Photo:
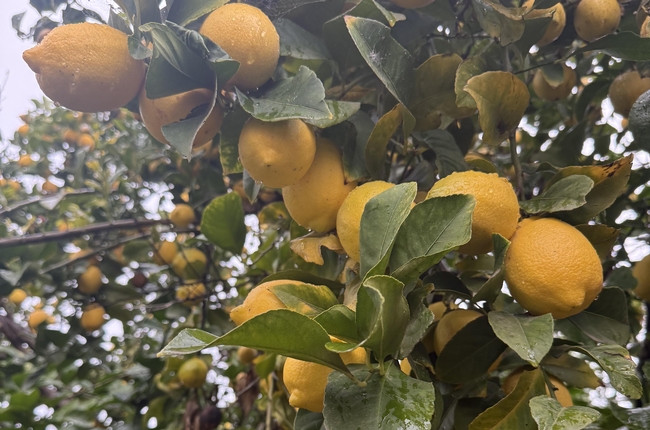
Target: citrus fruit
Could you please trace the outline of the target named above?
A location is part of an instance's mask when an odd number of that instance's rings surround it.
[[[519,218],[519,206],[516,195],[511,185],[505,178],[501,178],[495,173],[486,173],[472,171],[456,172],[436,182],[428,194],[427,198],[446,196],[457,194],[470,194],[477,200],[472,218],[471,237],[469,242],[459,248],[459,252],[472,255],[476,255],[490,252],[493,248],[492,234],[497,233],[508,239],[514,232]]]
[[[404,374],[409,375],[411,374],[412,368],[412,367],[408,359],[405,358],[400,361],[400,369]]]
[[[79,134],[71,129],[67,129],[62,135],[62,139],[66,142],[70,144],[75,144],[77,143],[79,138]]]
[[[207,257],[203,252],[195,248],[184,248],[178,252],[171,264],[174,271],[177,275],[184,279],[194,279],[201,278],[205,273],[207,269]]]
[[[563,63],[563,72],[564,79],[562,83],[554,88],[546,79],[541,69],[538,69],[535,74],[533,79],[532,86],[533,90],[538,97],[546,101],[556,101],[565,99],[570,95],[573,88],[576,84],[577,79],[575,71]]]
[[[650,89],[650,78],[642,78],[637,71],[629,71],[616,77],[610,86],[608,94],[614,108],[614,111],[626,117],[628,116],[632,107],[637,99],[644,93]]]
[[[260,182],[267,186],[275,188],[281,188],[292,185],[306,174],[314,159],[316,151],[316,141],[314,133],[310,126],[299,119],[292,119],[275,122],[265,122],[252,118],[247,121],[242,130],[239,139],[239,154],[241,163],[255,181]]]
[[[20,136],[21,137],[23,138],[27,136],[28,133],[30,128],[28,124],[24,124],[20,126],[17,131]]]
[[[346,183],[340,149],[332,141],[322,138],[317,138],[316,154],[313,163],[305,175],[293,185],[282,189],[283,198],[290,215],[299,225],[323,234],[335,228],[338,210],[347,196],[356,186],[356,182]]]
[[[259,8],[241,3],[229,3],[210,13],[200,28],[199,32],[210,39],[218,45],[232,58],[240,63],[239,69],[228,83],[243,90],[249,90],[257,88],[270,79],[278,63],[280,52],[279,36],[275,27],[268,17]]]
[[[243,364],[251,364],[257,355],[257,351],[254,349],[246,347],[239,347],[237,351],[237,356],[239,361]]]
[[[90,332],[97,330],[103,326],[105,322],[104,316],[105,314],[105,309],[100,305],[95,303],[87,306],[84,310],[82,314],[80,319],[80,323],[83,329]]]
[[[89,150],[93,150],[95,147],[95,140],[91,135],[87,133],[82,133],[79,137],[77,141],[77,144],[82,147],[86,148]]]
[[[550,375],[549,376],[551,383],[555,388],[555,396],[558,402],[564,407],[569,407],[574,405],[569,391],[563,383],[563,382],[554,376]],[[506,395],[510,394],[515,388],[525,368],[519,368],[508,375],[504,380],[502,384],[502,389]],[[550,396],[548,386],[546,386],[546,393]]]
[[[175,242],[163,241],[158,245],[154,251],[153,256],[153,260],[155,264],[162,265],[171,264],[174,260],[178,252],[178,247]]]
[[[400,7],[407,9],[414,9],[423,7],[430,4],[435,0],[388,0],[392,3]]]
[[[28,297],[27,293],[24,290],[17,288],[13,290],[12,291],[8,296],[8,300],[15,305],[18,306]]]
[[[549,9],[535,9],[525,15],[526,20],[532,20],[546,15],[550,13],[553,13],[551,22],[549,24],[544,34],[540,40],[536,42],[536,45],[540,47],[548,45],[557,39],[565,28],[566,22],[566,15],[564,7],[561,3],[557,3]],[[527,9],[531,9],[535,1],[536,0],[528,0],[521,6]]]
[[[580,38],[589,42],[614,32],[617,28],[621,19],[621,10],[617,0],[581,0],[575,10],[574,21],[574,25],[576,32]]]
[[[90,295],[94,294],[98,292],[102,284],[102,274],[99,268],[93,265],[87,267],[86,271],[79,276],[78,281],[78,289],[81,293],[85,294]]]
[[[25,155],[21,155],[18,161],[18,165],[21,167],[29,167],[33,165],[34,163],[30,155],[28,154],[23,154]]]
[[[142,121],[149,132],[154,138],[163,143],[169,144],[162,131],[162,127],[185,119],[199,106],[209,105],[215,96],[213,91],[203,88],[156,99],[147,99],[145,87],[140,91],[139,106]],[[220,130],[223,119],[223,111],[217,103],[204,123],[199,129],[193,142],[193,147],[200,146],[212,141]]]
[[[480,312],[473,310],[466,310],[462,309],[448,312],[443,315],[436,327],[434,331],[433,344],[433,349],[438,356],[447,344],[456,334],[460,330],[468,323],[482,316]]]
[[[314,412],[322,412],[324,405],[325,389],[327,385],[327,381],[329,374],[334,370],[323,365],[290,358],[286,359],[283,371],[283,381],[290,394],[289,402],[293,407],[305,409]],[[365,363],[366,357],[366,351],[362,348],[357,348],[350,352],[341,354],[341,358],[345,364],[361,364]],[[338,340],[332,337],[332,341],[338,341]]]
[[[28,319],[28,325],[32,330],[36,330],[38,326],[45,322],[50,323],[51,319],[51,316],[41,309],[38,309],[31,313]]]
[[[646,16],[646,17],[643,21],[640,27],[640,31],[639,33],[641,37],[649,37],[650,35],[650,17]]]
[[[336,222],[336,228],[338,237],[346,253],[355,261],[360,262],[360,225],[363,212],[365,207],[369,200],[386,190],[394,186],[394,184],[382,181],[372,181],[357,187],[348,194],[338,211]]]
[[[428,308],[432,313],[434,318],[434,322],[438,321],[442,318],[444,314],[451,310],[458,309],[456,304],[450,302],[449,307],[442,301],[429,304]],[[430,329],[425,335],[422,340],[422,342],[425,347],[427,352],[430,353],[434,351],[434,337],[435,329]]]
[[[54,193],[58,191],[58,187],[53,183],[48,180],[44,183],[43,182],[42,188],[41,188],[44,193]]]
[[[183,304],[187,306],[193,306],[198,304],[207,295],[207,291],[203,283],[198,282],[195,283],[184,285],[177,288],[175,295],[177,300],[179,300]]]
[[[576,314],[587,308],[600,292],[602,287],[603,277],[600,260],[594,248],[584,235],[572,226],[554,218],[535,218],[522,221],[513,236],[505,258],[506,281],[512,297],[523,307],[535,316],[550,313],[557,319],[565,318]]]
[[[284,304],[270,289],[276,285],[291,284],[303,284],[302,282],[291,280],[275,280],[260,284],[249,292],[242,304],[232,309],[230,313],[230,317],[236,325],[240,325],[252,318],[270,310],[281,309],[286,307]]]
[[[632,272],[637,281],[637,285],[634,292],[638,297],[646,301],[650,301],[650,254],[634,265],[633,272]]]
[[[85,112],[93,112],[113,110],[120,108],[136,97],[144,81],[145,73],[145,65],[143,61],[133,59],[128,52],[128,35],[105,24],[79,23],[60,26],[52,30],[41,43],[23,53],[23,58],[36,74],[37,81],[45,94],[56,102],[69,109]]]
[[[182,364],[178,371],[178,377],[183,385],[188,388],[198,388],[205,382],[209,368],[206,362],[198,357],[193,357]]]
[[[195,213],[192,207],[186,204],[178,204],[173,210],[170,215],[170,219],[173,224],[177,227],[181,228],[185,228],[196,221]]]

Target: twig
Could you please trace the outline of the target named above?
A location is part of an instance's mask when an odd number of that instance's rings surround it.
[[[7,207],[3,209],[0,209],[0,215],[7,214],[22,208],[41,201],[47,199],[49,199],[56,196],[56,194],[51,194],[49,195],[37,196],[31,197],[23,201],[17,203],[13,206]],[[91,194],[96,191],[92,189],[81,189],[69,192],[64,192],[64,198],[68,196],[75,195]]]
[[[271,430],[272,419],[273,403],[274,380],[274,377],[268,378],[269,382],[268,387],[268,400],[266,414],[265,426],[266,430]]]
[[[515,134],[515,129],[510,134],[509,139],[511,160],[513,164],[515,171],[515,189],[518,196],[523,201],[525,198],[523,186],[523,176],[521,164],[517,152],[517,146]]]

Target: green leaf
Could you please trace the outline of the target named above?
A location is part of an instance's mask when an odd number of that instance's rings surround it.
[[[412,121],[412,117],[406,108],[401,104],[397,104],[393,109],[381,117],[374,126],[365,146],[365,158],[368,171],[373,178],[378,179],[385,179],[387,168],[386,157],[387,159],[387,147],[390,140],[402,123],[405,122],[405,129],[407,122]]]
[[[435,292],[438,293],[449,293],[456,297],[460,297],[468,300],[472,300],[472,293],[463,282],[457,276],[452,273],[444,271],[435,271],[432,275],[425,278],[423,282],[430,282],[434,284]]]
[[[266,277],[261,281],[262,283],[274,280],[295,280],[314,285],[327,285],[335,294],[339,294],[345,286],[339,282],[328,279],[300,270],[293,269],[289,270],[281,271]]]
[[[368,172],[366,168],[365,150],[371,133],[375,125],[368,114],[362,111],[358,111],[344,122],[333,127],[323,130],[323,136],[329,138],[336,143],[340,148],[342,153],[344,173],[347,182],[352,182],[368,176]]]
[[[492,311],[488,313],[488,319],[491,326],[497,336],[524,360],[528,361],[532,366],[538,367],[541,361],[551,348],[553,341],[553,317],[549,314],[537,317],[518,315],[512,315],[505,312]]]
[[[589,365],[583,360],[574,357],[566,353],[560,355],[555,357],[552,350],[551,354],[548,354],[542,361],[541,365],[546,372],[557,377],[571,386],[579,388],[589,388],[593,389],[602,385],[599,379]]]
[[[629,353],[625,348],[617,345],[600,345],[591,347],[572,347],[569,349],[588,355],[594,359],[609,376],[611,385],[619,392],[632,399],[637,399],[641,397],[643,389],[636,373],[636,366]]]
[[[294,422],[294,430],[326,430],[324,426],[324,418],[322,413],[317,413],[309,411],[305,409],[299,409],[296,415],[296,418]]]
[[[407,294],[406,298],[409,306],[409,312],[410,318],[401,344],[398,358],[407,357],[412,352],[414,347],[425,335],[434,320],[433,314],[425,304],[426,297],[433,291],[434,285],[431,284],[417,286],[414,290]]]
[[[595,421],[600,417],[600,413],[593,409],[586,407],[578,406],[564,407],[556,400],[546,395],[543,395],[532,398],[529,402],[531,413],[540,430],[579,430],[584,428],[591,423]]]
[[[477,107],[476,103],[471,95],[465,90],[468,80],[489,70],[489,67],[486,60],[481,56],[474,56],[465,60],[457,67],[455,80],[456,106],[476,109]]]
[[[482,412],[475,420],[470,423],[468,430],[486,430],[488,429],[499,430],[524,429],[528,428],[532,429],[536,428],[536,424],[531,414],[529,404],[529,400],[540,395],[545,395],[545,385],[543,373],[538,369],[530,372],[526,371],[523,372],[514,390],[502,400],[495,405]]]
[[[639,148],[647,151],[650,150],[650,116],[648,111],[650,104],[650,92],[646,92],[638,97],[631,109],[629,115],[629,129],[632,133],[634,137],[634,142]]]
[[[145,24],[150,22],[159,23],[161,22],[161,13],[158,2],[155,0],[135,0],[136,12],[136,22],[140,25]]]
[[[201,17],[226,4],[229,0],[185,0],[173,2],[166,19],[182,26],[185,26]]]
[[[408,106],[414,77],[413,60],[409,52],[391,37],[389,27],[377,21],[346,15],[344,19],[348,30],[354,42],[363,58],[377,76],[384,84],[390,93],[404,106]]]
[[[246,197],[250,203],[256,203],[258,195],[261,188],[262,184],[255,181],[250,175],[247,170],[244,169],[243,174],[242,182],[244,191]]]
[[[338,304],[337,298],[328,287],[322,285],[302,284],[287,283],[275,285],[270,289],[285,305],[289,309],[313,318],[313,317]]]
[[[241,253],[245,242],[247,230],[244,221],[244,213],[241,198],[237,193],[232,192],[216,198],[205,208],[201,221],[201,231],[209,241],[218,246],[222,249],[237,254]]]
[[[621,230],[601,224],[582,224],[575,226],[590,242],[597,252],[602,261],[606,260],[611,254],[612,248],[618,239]]]
[[[371,374],[366,368],[359,368],[352,371],[357,380],[367,380],[367,386],[361,387],[345,376],[334,371],[330,374],[325,396],[324,416],[326,428],[341,430],[364,429],[390,430],[408,428],[423,430],[431,429],[431,420],[436,402],[433,384],[412,378],[402,373],[397,366],[390,365],[383,376],[376,372]]]
[[[433,150],[436,155],[435,163],[438,169],[438,174],[440,178],[445,177],[454,172],[467,171],[469,167],[460,149],[456,143],[454,138],[447,130],[431,130],[420,133],[415,133],[414,137],[423,142]]]
[[[469,241],[471,234],[471,220],[476,201],[471,195],[453,195],[428,199],[416,205],[401,226],[398,231],[390,258],[390,266],[394,276],[406,283],[415,279],[423,272],[433,265],[439,262],[448,252]]]
[[[290,119],[297,119],[323,120],[334,118],[325,101],[325,91],[323,85],[314,72],[302,65],[294,77],[279,80],[274,83],[271,88],[258,98],[250,97],[237,89],[237,94],[243,109],[259,120],[266,121],[280,121]]]
[[[217,336],[198,329],[184,329],[175,337],[158,353],[158,357],[167,357],[171,356],[193,354],[211,346],[218,338]]]
[[[491,37],[499,39],[502,46],[506,46],[517,41],[523,36],[525,29],[525,23],[522,16],[525,9],[517,8],[508,8],[497,2],[490,0],[472,0],[472,4],[477,18],[480,25]]]
[[[520,39],[515,44],[516,48],[523,53],[528,53],[533,45],[534,45],[545,35],[546,31],[553,19],[551,13],[548,14],[537,16],[531,19],[530,16],[524,16],[525,27],[524,32]]]
[[[210,115],[216,104],[216,95],[211,100],[210,104],[205,105],[195,108],[189,116],[181,121],[170,124],[164,125],[161,130],[164,136],[170,143],[182,156],[186,158],[190,156],[192,151],[193,143],[198,132]]]
[[[288,19],[278,19],[274,24],[280,38],[280,55],[305,60],[328,60],[331,58],[326,46],[322,40]]]
[[[637,61],[645,61],[650,60],[650,39],[642,37],[635,33],[627,31],[617,33],[609,34],[594,41],[579,49],[570,55],[576,55],[587,52],[596,51],[604,53],[622,60]]]
[[[356,313],[344,305],[338,304],[326,310],[314,318],[328,333],[329,335],[348,341],[356,342],[358,338],[356,323]]]
[[[530,97],[527,85],[514,75],[507,72],[497,71],[493,72],[487,72],[469,79],[464,89],[475,99],[479,112],[479,123],[483,132],[483,139],[487,144],[498,145],[518,126],[529,103]]]
[[[496,233],[492,235],[494,246],[494,267],[493,274],[481,287],[476,293],[474,300],[476,302],[485,300],[492,305],[500,294],[505,276],[504,262],[506,254],[511,242],[504,237]]]
[[[243,172],[243,167],[240,162],[238,148],[241,131],[245,123],[251,116],[239,106],[232,112],[228,113],[224,120],[221,130],[220,145],[220,159],[224,175]]]
[[[629,324],[627,300],[625,293],[619,288],[614,287],[612,288],[604,288],[600,293],[595,301],[585,310],[569,318],[570,321],[592,339],[600,343],[612,343],[625,346],[630,338],[630,328]]]
[[[506,348],[505,344],[496,336],[489,323],[487,317],[479,317],[466,325],[456,333],[446,345],[438,357],[436,364],[436,377],[442,381],[454,384],[466,383],[486,374],[488,370]]]
[[[631,290],[635,289],[638,284],[638,280],[634,276],[631,268],[625,267],[622,267],[614,269],[605,281],[605,286],[611,287],[612,286],[618,287],[624,290]]]
[[[306,124],[307,123],[323,129],[339,124],[349,119],[359,111],[361,103],[330,100],[325,100],[327,106],[331,114],[329,118],[320,120],[305,119]]]
[[[417,191],[416,183],[407,183],[395,186],[372,198],[366,205],[361,219],[360,230],[360,250],[361,258],[359,275],[363,278],[377,274],[383,274],[387,266],[390,255],[398,230],[410,212],[412,203]],[[380,236],[378,231],[383,232]]]
[[[551,213],[561,211],[568,211],[578,208],[586,203],[586,195],[590,192],[593,187],[594,183],[588,176],[582,175],[573,175],[564,178],[555,183],[550,187],[538,196],[530,200],[524,201],[520,203],[521,208],[529,214],[537,214],[543,212],[547,212]]]
[[[621,421],[621,423],[626,425],[629,427],[623,427],[631,430],[646,430],[647,426],[650,421],[650,406],[629,409],[623,408],[612,402],[610,408],[615,418]]]

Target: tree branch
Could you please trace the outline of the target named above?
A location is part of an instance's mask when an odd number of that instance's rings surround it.
[[[47,199],[49,199],[56,196],[56,194],[49,194],[51,195],[37,196],[31,197],[23,201],[17,203],[13,206],[7,207],[3,209],[0,209],[0,215],[7,214],[22,208],[41,201]],[[79,190],[67,192],[64,191],[64,198],[71,195],[76,195],[91,194],[96,191],[92,189],[81,189]]]

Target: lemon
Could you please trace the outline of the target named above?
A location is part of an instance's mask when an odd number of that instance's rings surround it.
[[[80,323],[83,329],[90,332],[100,329],[104,325],[105,321],[104,317],[105,313],[105,309],[101,305],[97,304],[91,304],[86,307],[83,312],[80,319]]]
[[[69,109],[85,112],[93,112],[115,110],[125,105],[136,97],[144,81],[145,73],[145,65],[143,61],[133,59],[128,52],[128,36],[124,33],[105,24],[80,23],[60,26],[53,29],[41,43],[23,53],[23,58],[36,75],[37,80],[44,93],[54,101]]]
[[[257,351],[254,349],[246,347],[239,347],[237,351],[237,355],[238,359],[242,364],[247,364],[245,365],[251,364],[257,355]]]
[[[563,73],[564,79],[562,83],[556,87],[553,87],[546,79],[541,69],[538,69],[535,74],[533,79],[532,86],[533,90],[538,97],[546,101],[556,101],[565,99],[570,95],[573,88],[576,84],[577,79],[575,71],[563,63]]]
[[[446,345],[456,334],[461,329],[470,322],[482,316],[480,312],[473,310],[456,310],[445,313],[440,320],[434,331],[433,344],[433,349],[437,355],[440,355]]]
[[[574,405],[569,391],[563,383],[563,382],[554,376],[549,375],[550,380],[555,389],[555,396],[558,402],[564,407],[569,407]],[[515,388],[525,368],[520,368],[509,374],[504,380],[502,384],[502,389],[506,395],[510,394]],[[548,396],[551,396],[547,385],[546,388],[546,392]]]
[[[280,188],[292,185],[306,174],[314,159],[316,151],[316,139],[313,131],[310,126],[298,119],[293,119],[275,122],[265,122],[252,118],[245,123],[239,138],[239,154],[241,163],[255,181],[260,182],[269,187]]]
[[[536,44],[539,47],[545,46],[553,42],[560,36],[566,25],[566,15],[564,7],[561,3],[556,3],[553,7],[546,9],[535,9],[524,16],[526,20],[538,18],[552,12],[552,20],[549,24],[543,36]],[[521,6],[527,9],[532,8],[535,0],[528,0]]]
[[[411,374],[412,368],[412,367],[408,359],[404,358],[404,359],[400,361],[400,369],[404,374],[409,375]]]
[[[603,277],[600,260],[594,248],[584,235],[570,225],[553,218],[532,219],[521,222],[512,238],[505,260],[506,281],[512,296],[520,305],[534,315],[550,313],[557,319],[565,318],[576,314],[587,308],[600,292],[602,287]]]
[[[20,137],[24,138],[26,137],[28,133],[30,128],[28,124],[24,124],[20,126],[17,131],[20,136]]]
[[[497,233],[508,239],[514,232],[519,218],[519,206],[516,195],[511,185],[505,178],[501,178],[495,173],[486,173],[471,171],[456,172],[436,182],[428,194],[427,198],[446,196],[457,194],[470,194],[476,199],[476,204],[472,218],[471,235],[470,241],[459,248],[459,252],[472,255],[476,255],[490,252],[493,248],[492,234]]]
[[[203,88],[156,99],[148,99],[144,88],[140,91],[139,102],[140,115],[145,126],[151,135],[160,142],[169,144],[162,131],[162,127],[182,120],[188,117],[197,107],[209,104],[215,96],[214,92]],[[193,147],[197,147],[212,141],[220,130],[223,119],[223,111],[217,103],[204,123],[199,129],[193,142]]]
[[[79,138],[79,134],[71,129],[67,129],[63,134],[62,137],[63,141],[64,141],[70,144],[75,144],[77,143]]]
[[[21,167],[29,167],[33,165],[34,163],[30,155],[28,154],[23,154],[25,155],[21,155],[18,161],[18,165]]]
[[[81,293],[85,294],[90,295],[97,293],[102,285],[102,274],[99,268],[95,266],[91,265],[87,267],[85,272],[79,276],[78,281],[78,289]]]
[[[210,13],[200,28],[199,32],[210,39],[218,45],[232,58],[240,63],[239,69],[228,83],[243,90],[249,90],[257,88],[269,80],[275,70],[278,63],[280,52],[279,36],[275,27],[268,17],[259,8],[241,3],[229,3]]]
[[[356,186],[356,182],[346,183],[340,150],[332,141],[322,138],[317,138],[316,154],[313,163],[305,175],[293,185],[282,189],[282,193],[286,207],[290,215],[299,225],[323,234],[335,228],[338,210],[347,196]]]
[[[400,7],[407,9],[414,9],[423,7],[430,4],[435,0],[388,0],[392,3]]]
[[[372,181],[357,187],[348,194],[338,211],[336,222],[336,228],[338,237],[346,253],[355,261],[360,262],[360,226],[361,220],[365,207],[369,200],[386,190],[394,186],[394,184],[382,181]]]
[[[650,301],[650,254],[634,265],[633,272],[632,272],[637,281],[637,285],[634,292],[638,297],[646,301]]]
[[[207,295],[207,291],[204,284],[196,282],[198,283],[189,284],[178,287],[175,294],[177,300],[179,300],[183,304],[187,306],[193,306],[199,304],[203,298]]]
[[[582,39],[589,42],[614,32],[617,28],[621,19],[621,11],[620,6],[617,0],[581,0],[575,10],[574,25],[577,34]]]
[[[86,148],[89,150],[93,150],[95,147],[95,140],[91,135],[87,133],[82,133],[79,137],[77,141],[77,144],[82,147]]]
[[[207,267],[207,257],[203,252],[195,248],[187,248],[179,251],[172,262],[172,269],[177,275],[184,279],[196,279],[201,277],[206,273]]]
[[[642,78],[637,71],[629,71],[616,77],[610,86],[608,94],[614,108],[614,111],[626,117],[628,116],[631,109],[636,100],[644,93],[650,89],[650,78]]]
[[[196,221],[195,213],[192,207],[186,204],[178,204],[173,210],[170,215],[170,219],[173,224],[177,227],[181,228],[185,228]]]
[[[54,193],[58,191],[58,187],[54,184],[48,180],[44,183],[43,182],[42,188],[41,188],[44,193]]]
[[[275,280],[267,282],[261,284],[251,290],[246,297],[243,303],[231,310],[230,317],[236,325],[240,325],[252,318],[270,310],[281,309],[286,307],[282,301],[269,289],[275,285],[292,284],[302,284],[302,282],[291,280]]]
[[[327,385],[327,380],[329,375],[333,369],[320,364],[308,362],[291,358],[287,358],[283,371],[283,381],[290,394],[289,402],[293,407],[305,409],[314,412],[322,412],[324,405],[325,390]],[[345,364],[363,364],[366,360],[366,351],[362,348],[358,348],[348,353],[341,354],[341,358]],[[338,340],[332,337],[332,341],[338,341]]]
[[[16,288],[9,294],[8,299],[10,302],[17,306],[21,306],[19,305],[28,297],[27,293],[23,290],[18,288]]]
[[[52,321],[51,316],[41,309],[38,309],[31,313],[28,319],[28,325],[32,330],[36,330],[38,326],[45,322],[49,323]]]
[[[457,306],[453,303],[451,303],[448,308],[443,301],[439,301],[429,305],[428,308],[432,313],[434,318],[434,322],[438,321],[442,318],[444,314],[451,310],[457,309]],[[430,353],[434,351],[434,338],[435,330],[429,330],[425,335],[422,342],[425,347],[427,352]]]
[[[198,388],[205,382],[209,368],[206,362],[196,356],[184,362],[180,367],[178,371],[178,376],[181,383],[188,388]]]
[[[640,31],[639,33],[641,37],[650,37],[649,29],[650,23],[650,17],[646,16],[646,17],[643,21],[640,27]]]
[[[153,259],[154,263],[158,265],[162,265],[171,264],[174,260],[178,252],[178,248],[176,242],[163,241],[158,245],[154,251]]]

